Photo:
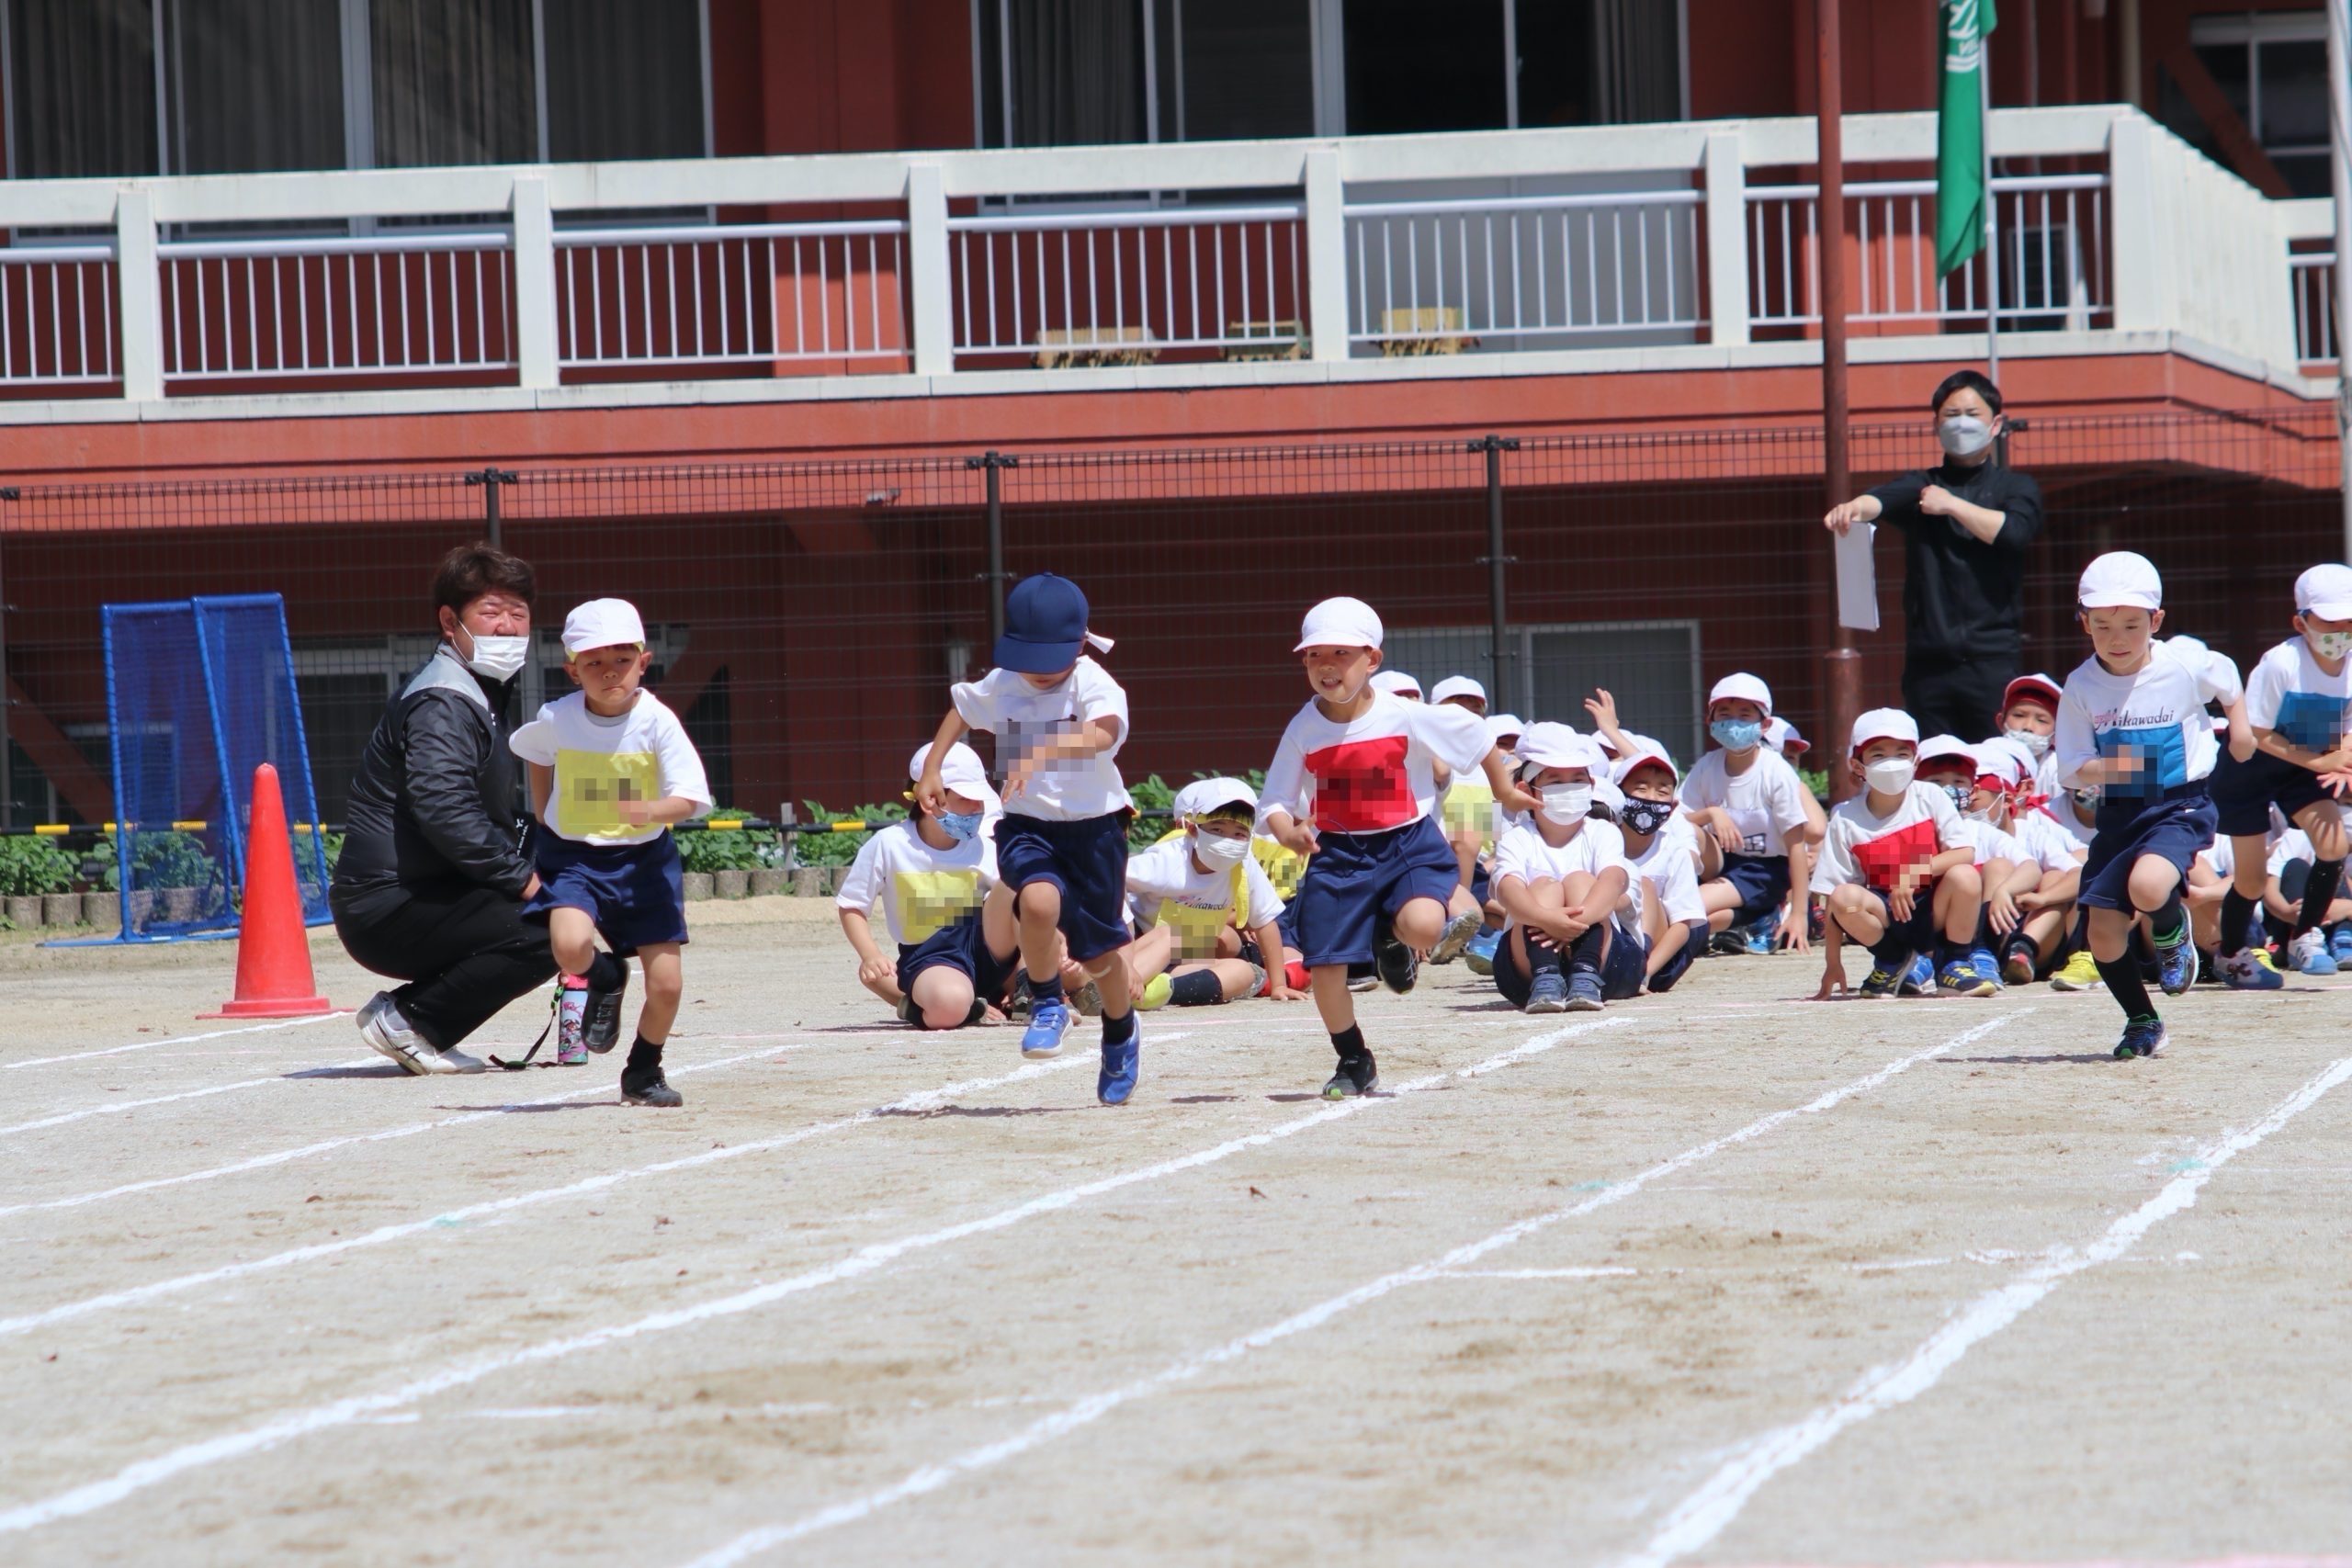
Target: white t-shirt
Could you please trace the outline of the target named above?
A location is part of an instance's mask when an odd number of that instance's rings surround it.
[[[2086,845],[2049,815],[2041,811],[2030,811],[2013,818],[2011,834],[2045,873],[2063,873],[2080,865]]]
[[[2165,790],[2205,780],[2212,772],[2219,752],[2206,703],[2226,698],[2207,670],[2193,670],[2162,642],[2151,646],[2146,664],[2133,675],[2109,673],[2094,656],[2067,675],[2058,714],[2056,748],[2062,783],[2075,784],[2085,763],[2129,753],[2143,759],[2141,773],[2132,781],[2106,784],[2103,794],[2109,799],[2152,801]]]
[[[1891,891],[1898,873],[1923,866],[1940,852],[1974,843],[1968,821],[1956,811],[1946,789],[1914,782],[1894,811],[1883,818],[1871,812],[1866,790],[1836,806],[1827,815],[1826,839],[1809,886],[1812,892],[1827,894],[1841,886],[1862,885],[1883,891]]]
[[[914,821],[909,819],[873,834],[860,849],[836,895],[836,908],[871,913],[878,904],[888,938],[902,946],[917,944],[954,922],[977,918],[981,902],[999,879],[992,836],[988,829],[944,852],[923,840]]]
[[[2256,729],[2277,731],[2281,738],[2322,754],[2335,749],[2347,731],[2347,713],[2352,711],[2352,660],[2347,660],[2344,670],[2332,677],[2320,668],[2304,639],[2299,636],[2270,649],[2256,664],[2245,689],[2247,718]]]
[[[2035,858],[2018,838],[1989,822],[1977,819],[1960,812],[1958,828],[1962,840],[1972,843],[1975,853],[1974,865],[1980,870],[1995,859],[2015,865]]]
[[[705,814],[715,805],[700,759],[676,716],[651,693],[640,690],[628,712],[607,718],[590,711],[579,691],[542,705],[532,721],[517,728],[509,738],[510,750],[521,760],[553,768],[555,776],[541,820],[548,829],[566,840],[607,846],[626,846],[653,841],[668,830],[664,825],[627,826],[616,810],[622,801],[650,802],[674,796],[689,799]]]
[[[1460,707],[1408,702],[1378,692],[1364,714],[1343,725],[1325,717],[1312,700],[1287,725],[1261,792],[1261,819],[1278,807],[1300,821],[1310,818],[1317,830],[1360,834],[1391,831],[1430,815],[1436,802],[1433,761],[1442,761],[1460,774],[1478,768],[1492,747],[1482,718]]]
[[[2063,833],[2066,834],[2077,847],[2087,850],[2096,836],[2095,822],[2086,816],[2077,814],[2076,804],[2071,793],[2062,790],[2051,799],[2046,808],[2047,814]]]
[[[1187,960],[1213,956],[1217,930],[1228,924],[1250,931],[1279,919],[1286,906],[1253,854],[1231,869],[1216,868],[1204,874],[1195,868],[1188,839],[1179,834],[1129,857],[1126,882],[1134,918],[1139,926],[1168,925],[1176,929],[1179,956]]]
[[[1677,841],[1669,827],[1653,836],[1647,848],[1637,855],[1627,855],[1638,879],[1645,879],[1655,888],[1667,919],[1671,923],[1703,922],[1708,919],[1689,843]]]
[[[1565,844],[1554,845],[1544,840],[1539,826],[1532,822],[1511,829],[1497,844],[1491,879],[1498,886],[1504,877],[1514,876],[1530,886],[1540,880],[1560,881],[1578,872],[1597,875],[1612,865],[1625,871],[1631,904],[1611,913],[1622,929],[1639,932],[1644,897],[1640,876],[1625,855],[1623,835],[1615,825],[1589,818]],[[1516,917],[1508,917],[1507,931],[1519,923]]]
[[[1739,775],[1731,774],[1725,765],[1726,753],[1719,749],[1708,751],[1694,765],[1681,785],[1680,800],[1687,812],[1719,807],[1727,812],[1743,841],[1738,853],[1753,856],[1786,858],[1786,833],[1808,822],[1804,804],[1804,786],[1794,769],[1783,757],[1758,747],[1754,763]]]
[[[1083,820],[1126,809],[1132,804],[1114,759],[1130,734],[1126,694],[1117,682],[1090,657],[1080,657],[1071,674],[1057,686],[1040,691],[1016,671],[995,668],[978,682],[955,684],[950,694],[958,715],[969,728],[996,734],[999,773],[1009,779],[1013,763],[1043,742],[1058,736],[1072,735],[1095,719],[1115,719],[1116,736],[1107,750],[1086,760],[1060,759],[1039,766],[1018,795],[1007,793],[1005,812],[1047,820]]]

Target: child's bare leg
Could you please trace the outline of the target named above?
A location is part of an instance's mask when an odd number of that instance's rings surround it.
[[[1460,886],[1466,890],[1475,881],[1477,856],[1482,843],[1482,835],[1472,829],[1454,829],[1449,836],[1455,852]]]
[[[1845,884],[1837,887],[1828,895],[1827,907],[1831,921],[1857,944],[1865,948],[1872,947],[1883,940],[1887,930],[1885,910],[1869,889],[1855,884]]]
[[[991,956],[1001,963],[1010,961],[1020,949],[1020,933],[1014,894],[1001,883],[985,897],[980,912],[982,939]]]
[[[1122,948],[1087,962],[1083,966],[1095,982],[1102,999],[1103,1016],[1107,1019],[1121,1018],[1131,1010],[1133,990],[1125,949]]]
[[[1016,895],[1018,946],[1033,986],[1055,980],[1062,955],[1058,925],[1062,901],[1059,888],[1048,882],[1039,881],[1027,884]]]
[[[2046,961],[2053,954],[2073,919],[2075,906],[2070,902],[2065,905],[2038,911],[2019,928],[2023,934],[2031,942],[2040,959]]]
[[[1409,899],[1398,909],[1392,922],[1395,937],[1418,955],[1425,957],[1442,934],[1448,919],[1447,906],[1431,897],[1418,897]]]
[[[975,993],[971,978],[956,969],[941,964],[925,969],[914,980],[911,996],[926,1028],[938,1032],[962,1027],[969,1017]]]
[[[1356,1020],[1352,996],[1349,990],[1347,966],[1343,964],[1325,964],[1309,970],[1310,989],[1320,1019],[1327,1032],[1334,1035],[1343,1034],[1355,1027]]]
[[[1175,929],[1168,926],[1156,926],[1146,931],[1125,947],[1127,975],[1131,989],[1137,990],[1151,977],[1170,971],[1175,958]]]
[[[549,932],[552,953],[559,968],[565,975],[584,976],[596,955],[595,930],[592,917],[585,910],[566,907],[559,907],[549,911]]]
[[[861,982],[869,992],[883,1000],[895,1010],[906,998],[894,979],[877,979],[870,982]]]
[[[1946,872],[1939,881],[1934,896],[1934,912],[1945,940],[1962,948],[1973,947],[1983,904],[1984,877],[1974,866],[1959,866]]]
[[[2089,910],[2088,938],[2093,957],[2098,963],[2109,964],[2120,961],[2126,954],[2130,932],[2135,918],[2131,912],[2095,907]]]
[[[639,955],[644,975],[645,989],[637,1027],[638,1036],[655,1045],[664,1043],[675,1020],[682,998],[683,972],[681,945],[674,942],[650,943],[639,949]]]

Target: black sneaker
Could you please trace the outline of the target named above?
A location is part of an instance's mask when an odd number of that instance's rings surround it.
[[[658,1064],[645,1069],[625,1067],[619,1083],[622,1100],[628,1104],[666,1108],[682,1107],[684,1098],[667,1083]]]
[[[1378,1088],[1378,1077],[1375,1060],[1368,1049],[1358,1055],[1339,1057],[1336,1072],[1324,1087],[1322,1094],[1326,1100],[1338,1100],[1371,1094]]]
[[[622,1004],[628,983],[628,970],[625,963],[615,960],[620,977],[613,988],[606,990],[591,986],[586,992],[581,1038],[589,1052],[606,1054],[614,1049],[619,1035]]]
[[[1398,995],[1409,993],[1416,984],[1419,962],[1411,949],[1390,934],[1375,947],[1374,968],[1378,981]]]

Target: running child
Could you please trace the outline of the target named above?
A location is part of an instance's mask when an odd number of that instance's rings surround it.
[[[2196,957],[2181,897],[2188,863],[2213,839],[2217,814],[2207,789],[2219,750],[2204,706],[2218,694],[2203,677],[2153,640],[2163,621],[2161,576],[2150,561],[2133,552],[2111,552],[2093,559],[2078,581],[2078,614],[2095,653],[2066,678],[2055,739],[2061,782],[2069,787],[2098,789],[2095,835],[2083,869],[2080,902],[2089,909],[2088,943],[2102,980],[2125,1013],[2125,1029],[2114,1054],[2124,1060],[2158,1055],[2168,1038],[2129,945],[2133,920],[2147,914],[2165,995],[2179,996],[2195,982]]]
[[[1493,979],[1504,998],[1529,1013],[1601,1010],[1607,1001],[1638,996],[1646,972],[1647,944],[1641,932],[1638,894],[1618,828],[1592,817],[1595,775],[1605,765],[1597,746],[1563,725],[1539,723],[1529,728],[1519,742],[1523,782],[1541,802],[1532,818],[1503,833],[1496,848],[1493,878],[1496,895],[1510,919],[1510,933],[1497,954]]]
[[[1710,734],[1721,750],[1710,750],[1696,762],[1684,780],[1682,797],[1687,815],[1713,847],[1713,874],[1701,887],[1717,931],[1743,933],[1736,951],[1770,954],[1793,888],[1803,890],[1810,880],[1813,841],[1804,784],[1789,762],[1762,747],[1763,732],[1771,716],[1771,693],[1764,682],[1752,674],[1736,673],[1718,682],[1711,692],[1705,712]],[[1779,931],[1780,940],[1800,953],[1809,948],[1802,890],[1792,905],[1798,917]]]
[[[960,742],[949,748],[940,772],[944,795],[937,811],[917,804],[914,815],[875,834],[861,847],[836,895],[837,918],[857,959],[860,984],[892,1007],[902,1021],[925,1031],[951,1030],[979,1023],[1001,1002],[1018,954],[1017,934],[1010,897],[990,897],[1000,881],[989,825],[1001,807],[977,753]],[[898,956],[888,958],[874,941],[871,918],[877,905]],[[933,748],[926,743],[909,762],[909,778],[920,782]]]
[[[1917,780],[1919,742],[1917,722],[1901,710],[1880,709],[1862,714],[1853,728],[1847,765],[1863,787],[1831,811],[1820,864],[1812,874],[1811,891],[1826,897],[1825,971],[1816,999],[1828,999],[1846,987],[1841,946],[1849,938],[1870,951],[1874,965],[1860,989],[1866,998],[1894,996],[1917,958],[1962,917],[1972,928],[1981,889],[1973,868],[1975,851],[1948,791]]]
[[[1409,991],[1417,971],[1416,953],[1432,948],[1445,932],[1447,901],[1459,882],[1459,867],[1435,819],[1434,763],[1442,762],[1460,774],[1478,767],[1496,798],[1517,808],[1538,804],[1515,785],[1478,717],[1455,705],[1408,704],[1371,688],[1384,636],[1380,617],[1360,600],[1334,597],[1308,611],[1296,649],[1314,696],[1288,724],[1266,776],[1260,807],[1267,833],[1310,860],[1298,892],[1296,929],[1314,998],[1339,1062],[1324,1095],[1339,1099],[1370,1092],[1377,1084],[1376,1062],[1356,1021],[1346,966],[1369,960],[1392,990]]]
[[[1131,939],[1125,923],[1126,827],[1134,809],[1114,759],[1130,733],[1125,693],[1085,650],[1108,651],[1111,643],[1089,631],[1087,598],[1076,584],[1052,573],[1023,578],[1006,596],[1005,631],[993,649],[994,668],[981,680],[952,687],[953,706],[940,725],[915,795],[928,815],[946,807],[942,765],[950,748],[971,729],[997,734],[1005,807],[994,831],[1000,876],[1015,899],[1020,953],[1031,988],[1032,1010],[1020,1047],[1024,1057],[1040,1060],[1058,1054],[1072,1018],[1059,964],[1062,949],[1095,980],[1104,1008],[1097,1099],[1106,1105],[1125,1104],[1136,1087],[1139,1067],[1139,1030],[1120,952]]]
[[[683,1098],[665,1080],[661,1057],[682,996],[682,948],[687,940],[680,856],[670,826],[706,814],[715,805],[701,761],[676,716],[641,684],[651,660],[640,615],[628,601],[608,598],[583,603],[568,615],[561,636],[567,677],[580,689],[541,707],[533,720],[512,733],[508,746],[528,767],[534,810],[542,829],[534,836],[534,859],[541,887],[523,905],[524,917],[547,921],[559,976],[558,1061],[573,1065],[616,1045],[628,957],[639,956],[647,984],[635,1036],[620,1077],[621,1098],[630,1105],[678,1107]]]
[[[1283,1002],[1306,999],[1289,982],[1288,964],[1296,954],[1286,948],[1280,924],[1287,908],[1251,851],[1259,796],[1244,780],[1220,777],[1186,785],[1173,802],[1179,829],[1128,861],[1127,886],[1139,933],[1127,951],[1131,982],[1143,977],[1139,998],[1149,1007],[1155,989],[1176,1006],[1211,1005],[1261,994]]]

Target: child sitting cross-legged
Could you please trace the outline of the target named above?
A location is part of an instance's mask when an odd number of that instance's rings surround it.
[[[1259,797],[1245,781],[1224,777],[1194,782],[1177,793],[1172,806],[1181,829],[1128,861],[1127,887],[1140,933],[1127,950],[1133,985],[1141,1006],[1215,1004],[1261,994],[1284,1002],[1305,999],[1305,974],[1279,931],[1285,905],[1251,850]]]
[[[1877,998],[1894,995],[1917,954],[1935,946],[1939,930],[1964,921],[1973,930],[1982,889],[1972,866],[1976,852],[1948,792],[1916,781],[1919,738],[1916,721],[1900,710],[1880,709],[1862,714],[1852,730],[1848,765],[1864,787],[1830,812],[1821,861],[1812,876],[1811,890],[1826,897],[1824,976],[1815,998],[1827,999],[1846,988],[1841,947],[1848,939],[1870,950],[1874,964],[1860,994]]]

